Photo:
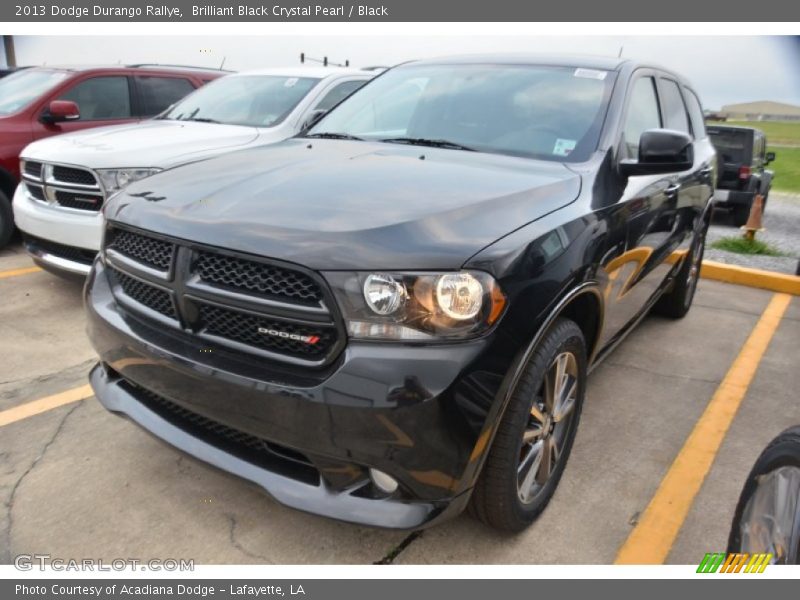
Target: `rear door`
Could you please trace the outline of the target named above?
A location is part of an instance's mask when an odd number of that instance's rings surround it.
[[[195,90],[195,86],[188,78],[182,77],[162,75],[148,75],[135,75],[133,79],[136,92],[136,102],[135,111],[140,117],[147,118],[160,114],[170,106]]]

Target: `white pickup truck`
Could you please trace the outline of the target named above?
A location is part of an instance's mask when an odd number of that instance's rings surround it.
[[[356,69],[299,67],[292,69],[268,69],[232,74],[210,83],[178,102],[154,119],[133,124],[103,127],[41,140],[28,145],[21,153],[22,182],[14,193],[13,206],[16,225],[22,231],[25,247],[36,263],[46,269],[61,275],[86,275],[101,244],[103,225],[102,208],[106,199],[132,182],[169,168],[236,150],[278,142],[296,134],[308,124],[375,76],[377,72]]]

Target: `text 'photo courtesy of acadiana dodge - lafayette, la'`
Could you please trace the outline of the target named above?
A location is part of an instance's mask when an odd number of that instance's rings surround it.
[[[300,17],[337,17],[390,16],[387,6],[346,5],[332,6],[310,5],[291,6],[271,5],[230,5],[226,6],[208,5],[191,5],[191,17],[253,17],[290,19]],[[120,17],[134,19],[140,17],[156,17],[181,18],[185,16],[179,7],[163,5],[128,6],[110,6],[94,5],[90,7],[53,5],[47,6],[16,6],[16,16],[35,17],[69,17],[77,19],[88,17]]]
[[[39,585],[15,584],[15,596],[37,596],[49,594],[60,596],[104,597],[106,595],[116,595],[137,597],[146,596],[181,596],[204,597],[213,596],[217,594],[227,594],[231,596],[246,596],[250,598],[257,598],[267,596],[304,596],[306,592],[301,584],[290,584],[287,589],[280,585],[240,585],[228,584],[222,585],[182,584],[170,585],[148,584],[133,585],[127,584],[87,585],[57,583],[44,585]]]

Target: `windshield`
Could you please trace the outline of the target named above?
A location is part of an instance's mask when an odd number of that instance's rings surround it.
[[[258,127],[272,127],[283,121],[320,79],[279,76],[237,75],[222,78],[206,85],[180,101],[158,118],[177,120],[190,120]]]
[[[69,73],[62,71],[58,71],[38,69],[26,69],[12,74],[0,79],[0,115],[6,115],[13,114],[28,106],[32,102],[67,78]]]
[[[558,161],[585,161],[596,148],[614,76],[613,72],[585,69],[520,65],[449,65],[413,66],[392,69],[354,93],[309,131],[308,135],[324,137],[344,137],[488,152]]]

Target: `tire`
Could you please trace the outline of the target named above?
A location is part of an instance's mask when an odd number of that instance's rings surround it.
[[[774,555],[773,562],[777,564],[800,564],[800,426],[796,426],[783,432],[770,443],[759,456],[747,478],[739,499],[732,523],[728,544],[728,552],[769,552]],[[782,517],[775,509],[774,503],[758,501],[775,497],[767,488],[779,481],[782,487],[776,488],[784,501]],[[756,533],[753,537],[758,539],[748,540],[743,531],[743,519],[752,519],[754,515],[761,529],[753,529]],[[766,514],[760,509],[769,505],[775,514]],[[764,522],[774,527],[779,523],[784,524],[767,531],[763,527]],[[757,533],[767,532],[767,539],[760,538]],[[752,508],[747,509],[752,500]]]
[[[750,206],[737,205],[732,208],[732,216],[733,224],[737,227],[741,227],[745,225],[749,217],[750,210]]]
[[[586,344],[580,328],[570,319],[558,319],[547,332],[529,359],[514,389],[470,501],[469,511],[472,515],[493,528],[513,532],[521,531],[531,524],[543,511],[553,495],[566,465],[574,440],[584,400],[587,372]],[[558,366],[559,362],[567,375],[560,401],[546,402],[544,395],[545,386],[557,380]],[[543,462],[550,456],[557,456],[554,461]],[[558,449],[557,453],[552,452],[551,441]],[[537,438],[534,432],[537,428],[542,432]]]
[[[660,315],[675,319],[683,318],[688,312],[691,307],[696,288],[703,256],[708,225],[706,222],[700,231],[696,233],[690,251],[676,275],[673,287],[657,301],[653,308],[653,312]]]
[[[4,193],[0,190],[0,249],[4,248],[10,240],[14,231],[14,223],[11,202]]]

